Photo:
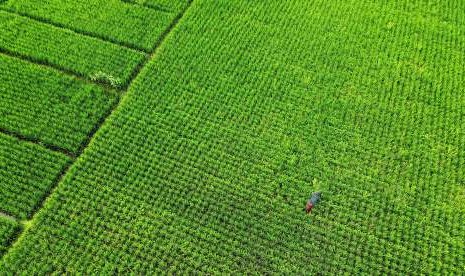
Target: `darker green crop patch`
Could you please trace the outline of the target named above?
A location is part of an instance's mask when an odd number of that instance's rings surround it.
[[[0,258],[5,253],[17,235],[18,235],[21,228],[18,222],[9,218],[5,217],[0,213]]]

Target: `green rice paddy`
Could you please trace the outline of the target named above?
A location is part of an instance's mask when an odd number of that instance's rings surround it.
[[[465,0],[294,0],[290,1],[200,0],[185,1],[61,0],[5,0],[0,3],[0,270],[4,274],[291,274],[464,274],[465,266]],[[303,208],[314,191],[322,191],[322,201],[307,215]]]

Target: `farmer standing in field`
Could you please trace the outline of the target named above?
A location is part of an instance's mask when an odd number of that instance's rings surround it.
[[[305,209],[306,213],[309,214],[314,206],[318,203],[321,198],[321,192],[313,192],[311,196],[308,200]]]

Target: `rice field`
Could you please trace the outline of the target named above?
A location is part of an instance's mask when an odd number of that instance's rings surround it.
[[[6,274],[303,274],[464,274],[465,263],[465,2],[461,0],[294,0],[290,1],[198,0],[76,0],[2,0],[0,6],[0,272]],[[322,198],[309,214],[305,212],[307,200],[316,191],[322,192]]]

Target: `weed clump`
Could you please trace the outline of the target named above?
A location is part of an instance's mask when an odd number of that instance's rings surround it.
[[[119,88],[120,87],[122,83],[120,79],[101,71],[98,72],[90,76],[91,80],[105,85],[109,85],[115,88]]]

